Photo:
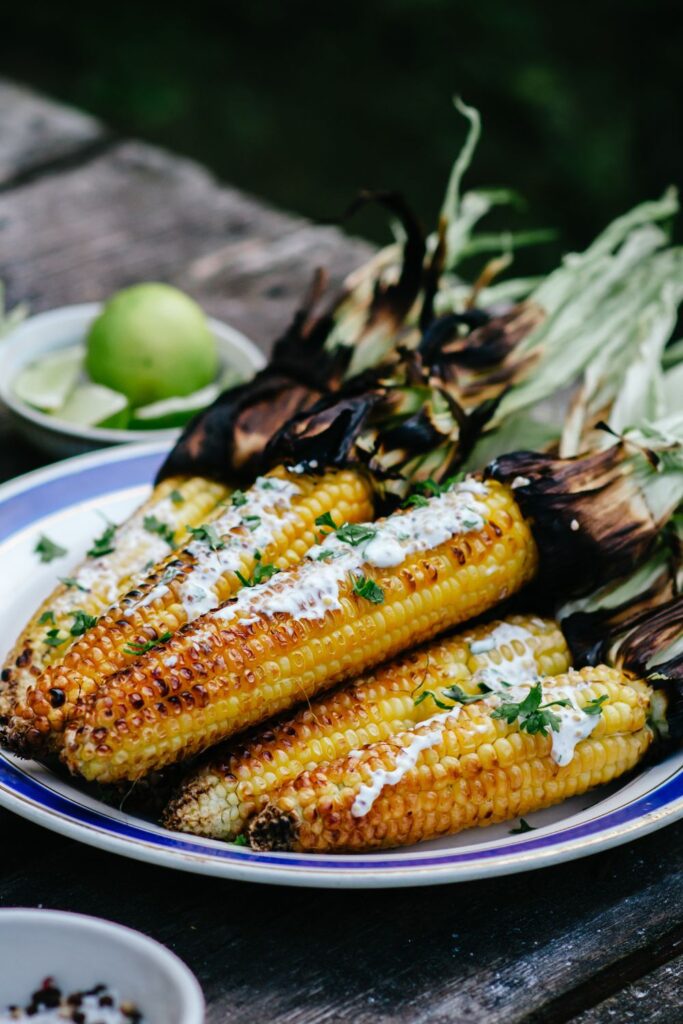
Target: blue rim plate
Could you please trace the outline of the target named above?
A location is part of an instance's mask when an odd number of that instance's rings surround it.
[[[511,822],[402,850],[355,856],[260,853],[240,847],[168,832],[153,822],[110,807],[43,766],[0,753],[0,805],[36,823],[96,847],[152,863],[222,877],[279,884],[327,887],[380,887],[436,884],[519,872],[591,854],[629,841],[683,817],[683,751],[633,776],[623,784],[603,789],[532,816],[533,833],[511,835]],[[65,575],[89,545],[88,519],[97,528],[99,513],[120,519],[144,497],[165,452],[165,444],[123,446],[75,458],[24,476],[0,487],[0,578],[4,581],[0,599],[0,656],[40,601],[51,590],[57,575]],[[36,539],[43,531],[69,548],[69,556],[54,564],[40,565],[32,552]]]

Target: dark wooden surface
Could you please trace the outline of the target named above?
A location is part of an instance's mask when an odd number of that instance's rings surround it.
[[[333,1024],[337,1022],[528,1022],[592,1024],[683,1021],[683,824],[605,854],[539,872],[443,888],[352,893],[278,888],[217,881],[147,866],[89,849],[0,811],[0,904],[51,907],[94,913],[141,929],[174,949],[196,972],[207,996],[209,1024],[276,1022],[283,1024]],[[370,251],[364,244],[281,213],[216,182],[202,168],[141,144],[113,139],[94,121],[0,82],[0,278],[8,283],[10,300],[29,300],[33,309],[99,298],[117,287],[144,277],[174,281],[195,294],[208,310],[237,324],[265,347],[289,315],[314,266],[324,263],[337,279]],[[41,458],[22,446],[0,413],[0,476],[5,478],[38,465]]]

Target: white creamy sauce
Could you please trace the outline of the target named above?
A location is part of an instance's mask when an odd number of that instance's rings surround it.
[[[362,576],[367,568],[390,568],[402,564],[411,554],[428,551],[465,532],[483,529],[487,508],[472,495],[486,495],[487,486],[477,481],[467,480],[443,494],[429,500],[427,505],[362,526],[373,533],[355,546],[333,533],[309,550],[304,561],[293,572],[279,575],[256,587],[242,590],[235,599],[222,607],[216,615],[225,623],[239,615],[245,622],[257,616],[284,613],[298,619],[322,619],[327,611],[341,609],[339,587],[350,576]]]
[[[483,700],[491,706],[499,706],[502,702],[519,703],[526,697],[532,685],[538,682],[538,668],[532,652],[527,646],[532,634],[523,627],[510,623],[501,623],[493,629],[488,637],[484,640],[470,644],[472,654],[482,654],[518,640],[525,644],[526,650],[520,657],[511,646],[514,656],[510,661],[504,657],[500,665],[488,665],[477,671],[473,678],[489,687],[492,693],[483,695]],[[591,735],[599,720],[600,715],[586,715],[576,704],[576,689],[589,684],[577,682],[577,686],[565,687],[548,683],[542,684],[543,704],[556,700],[569,700],[572,706],[566,708],[555,706],[550,709],[560,722],[558,731],[550,730],[552,741],[551,755],[558,765],[568,765],[572,759],[576,745]]]
[[[207,542],[196,539],[189,542],[184,548],[195,558],[195,563],[187,572],[183,572],[178,594],[189,623],[217,607],[218,601],[216,585],[226,573],[238,571],[245,555],[264,550],[272,543],[280,522],[279,512],[288,509],[294,496],[300,493],[300,489],[293,481],[276,477],[259,477],[244,495],[246,501],[240,506],[228,505],[224,513],[210,522],[216,534],[225,542],[225,546],[213,551]],[[137,601],[128,607],[125,614],[130,615],[137,609],[147,606],[167,592],[168,585],[161,581]]]
[[[370,781],[361,786],[350,811],[354,817],[362,817],[367,814],[385,786],[398,784],[408,771],[414,768],[421,752],[434,746],[440,742],[446,722],[461,712],[461,706],[456,704],[452,710],[435,715],[421,723],[417,731],[398,737],[399,742],[406,736],[413,736],[397,756],[393,770],[379,769],[372,773]],[[577,744],[591,735],[598,723],[600,715],[587,715],[576,703],[576,690],[590,684],[577,680],[577,686],[542,684],[542,705],[564,699],[571,703],[567,708],[555,705],[549,708],[558,719],[558,730],[548,729],[551,740],[551,757],[560,767],[571,763]],[[484,683],[491,692],[482,694],[482,703],[493,709],[504,703],[521,703],[538,680],[537,665],[529,649],[520,657],[512,646],[514,657],[509,660],[504,658],[502,664],[485,666],[474,675],[474,681]],[[503,622],[494,628],[488,636],[470,644],[472,655],[482,655],[517,640],[527,645],[532,634],[525,628],[512,623]],[[349,756],[358,757],[363,751],[351,751]]]
[[[516,476],[513,480],[511,484],[511,489],[517,489],[521,487],[527,486],[531,483],[530,479],[524,476]]]
[[[397,742],[408,741],[396,755],[394,768],[390,770],[382,768],[372,771],[369,783],[364,783],[360,788],[351,809],[352,817],[363,817],[369,812],[385,786],[398,784],[408,772],[415,767],[421,753],[437,745],[441,740],[446,722],[450,719],[457,719],[461,709],[457,706],[451,711],[442,712],[423,721],[415,731],[397,737]],[[349,756],[360,756],[363,751],[355,751]]]

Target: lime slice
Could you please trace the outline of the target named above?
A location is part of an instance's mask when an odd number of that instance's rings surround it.
[[[64,404],[76,384],[84,359],[84,349],[80,346],[68,346],[31,364],[19,373],[13,384],[14,393],[23,401],[43,411],[54,412]]]
[[[125,396],[102,385],[88,383],[77,386],[56,414],[59,419],[82,426],[94,426],[121,429],[128,427],[129,413],[128,403]]]
[[[218,384],[212,384],[185,397],[168,399],[137,408],[133,413],[130,427],[134,429],[165,429],[183,426],[191,417],[213,402],[222,389]]]

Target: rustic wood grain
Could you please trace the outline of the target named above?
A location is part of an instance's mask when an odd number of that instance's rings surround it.
[[[8,189],[13,183],[27,179],[42,168],[60,165],[81,155],[87,156],[95,146],[106,140],[106,132],[96,120],[77,111],[49,101],[16,84],[0,80],[0,189]]]
[[[35,837],[36,852],[5,866],[0,891],[1,904],[37,904],[94,913],[140,928],[173,948],[197,973],[209,1003],[209,1024],[243,1024],[266,1021],[276,1024],[326,1024],[343,1020],[366,1024],[444,1024],[449,1021],[485,1024],[564,1024],[651,971],[653,949],[661,965],[680,955],[680,932],[683,925],[683,824],[600,856],[534,873],[441,888],[367,892],[334,892],[233,883],[168,871],[89,850],[20,822],[11,833]],[[672,994],[662,996],[673,1011]],[[7,836],[7,816],[1,823]]]
[[[683,1019],[683,955],[674,959],[629,985],[616,995],[576,1018],[576,1024],[623,1024],[634,1022],[646,1021],[650,1024],[679,1024]]]
[[[98,914],[141,929],[176,950],[196,972],[207,996],[209,1024],[336,1024],[478,1022],[485,1024],[549,1024],[679,1020],[683,910],[683,824],[602,855],[539,872],[445,888],[368,892],[340,892],[253,886],[168,871],[89,849],[0,811],[0,904],[54,907]],[[8,281],[11,301],[28,300],[35,309],[96,298],[143,277],[173,281],[195,294],[210,312],[230,320],[265,347],[291,313],[314,266],[326,264],[336,280],[370,253],[369,247],[328,228],[317,228],[216,183],[201,167],[139,143],[112,141],[93,121],[0,83],[0,277]],[[12,475],[42,460],[19,444],[0,415],[0,474]]]

